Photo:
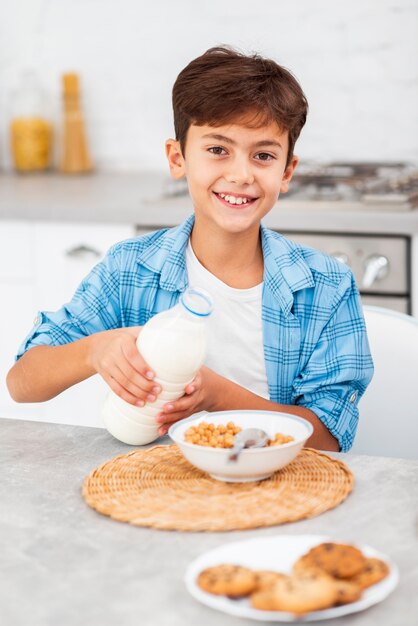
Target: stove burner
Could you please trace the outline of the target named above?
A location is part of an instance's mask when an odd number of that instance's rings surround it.
[[[339,201],[371,204],[380,203],[384,204],[403,205],[409,204],[411,208],[418,205],[418,169],[404,163],[333,163],[325,165],[304,163],[298,166],[287,194],[290,199],[295,200],[319,202],[335,202]]]

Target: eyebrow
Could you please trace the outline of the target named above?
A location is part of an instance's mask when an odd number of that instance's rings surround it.
[[[235,141],[232,139],[223,135],[214,133],[209,133],[202,136],[202,138],[209,138],[224,142],[233,145],[237,145]],[[253,144],[253,147],[259,147],[276,146],[282,149],[282,145],[278,141],[270,139],[265,139],[267,140],[262,140],[257,142]]]

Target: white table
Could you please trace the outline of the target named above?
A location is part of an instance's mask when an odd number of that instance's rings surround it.
[[[257,623],[228,616],[201,605],[188,594],[183,583],[183,575],[188,564],[200,554],[225,542],[281,534],[321,534],[333,536],[337,540],[369,545],[389,555],[398,565],[401,577],[399,586],[385,601],[363,612],[327,622],[330,626],[416,626],[418,622],[418,554],[417,527],[418,461],[337,454],[352,470],[356,479],[354,492],[337,508],[314,518],[271,528],[223,533],[187,533],[140,528],[117,522],[98,514],[87,506],[81,496],[82,481],[92,469],[112,457],[133,449],[112,438],[105,430],[7,419],[0,419],[1,510],[0,517],[0,623],[5,626],[74,626],[79,624],[107,626],[232,626]]]

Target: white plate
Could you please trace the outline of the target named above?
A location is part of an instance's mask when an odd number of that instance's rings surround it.
[[[399,578],[397,566],[385,555],[366,545],[358,546],[366,556],[382,559],[389,565],[390,571],[388,576],[380,582],[365,590],[360,601],[307,614],[302,618],[283,611],[264,611],[252,608],[246,598],[234,600],[224,596],[217,596],[205,592],[196,585],[197,576],[203,569],[222,563],[230,563],[261,570],[275,570],[289,574],[295,560],[314,546],[325,541],[333,541],[339,543],[351,543],[319,535],[280,535],[226,544],[203,554],[190,564],[186,572],[185,579],[187,589],[195,599],[210,607],[228,614],[261,621],[279,622],[314,621],[334,618],[363,610],[383,600],[397,585]]]

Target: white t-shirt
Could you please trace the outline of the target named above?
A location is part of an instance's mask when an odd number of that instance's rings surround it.
[[[209,335],[208,350],[204,364],[219,374],[244,387],[254,393],[265,398],[269,398],[267,378],[265,367],[261,312],[263,283],[248,289],[238,289],[228,286],[203,267],[196,257],[189,241],[186,251],[186,265],[189,282],[189,286],[205,289],[213,298],[213,312],[208,319],[208,331]]]

